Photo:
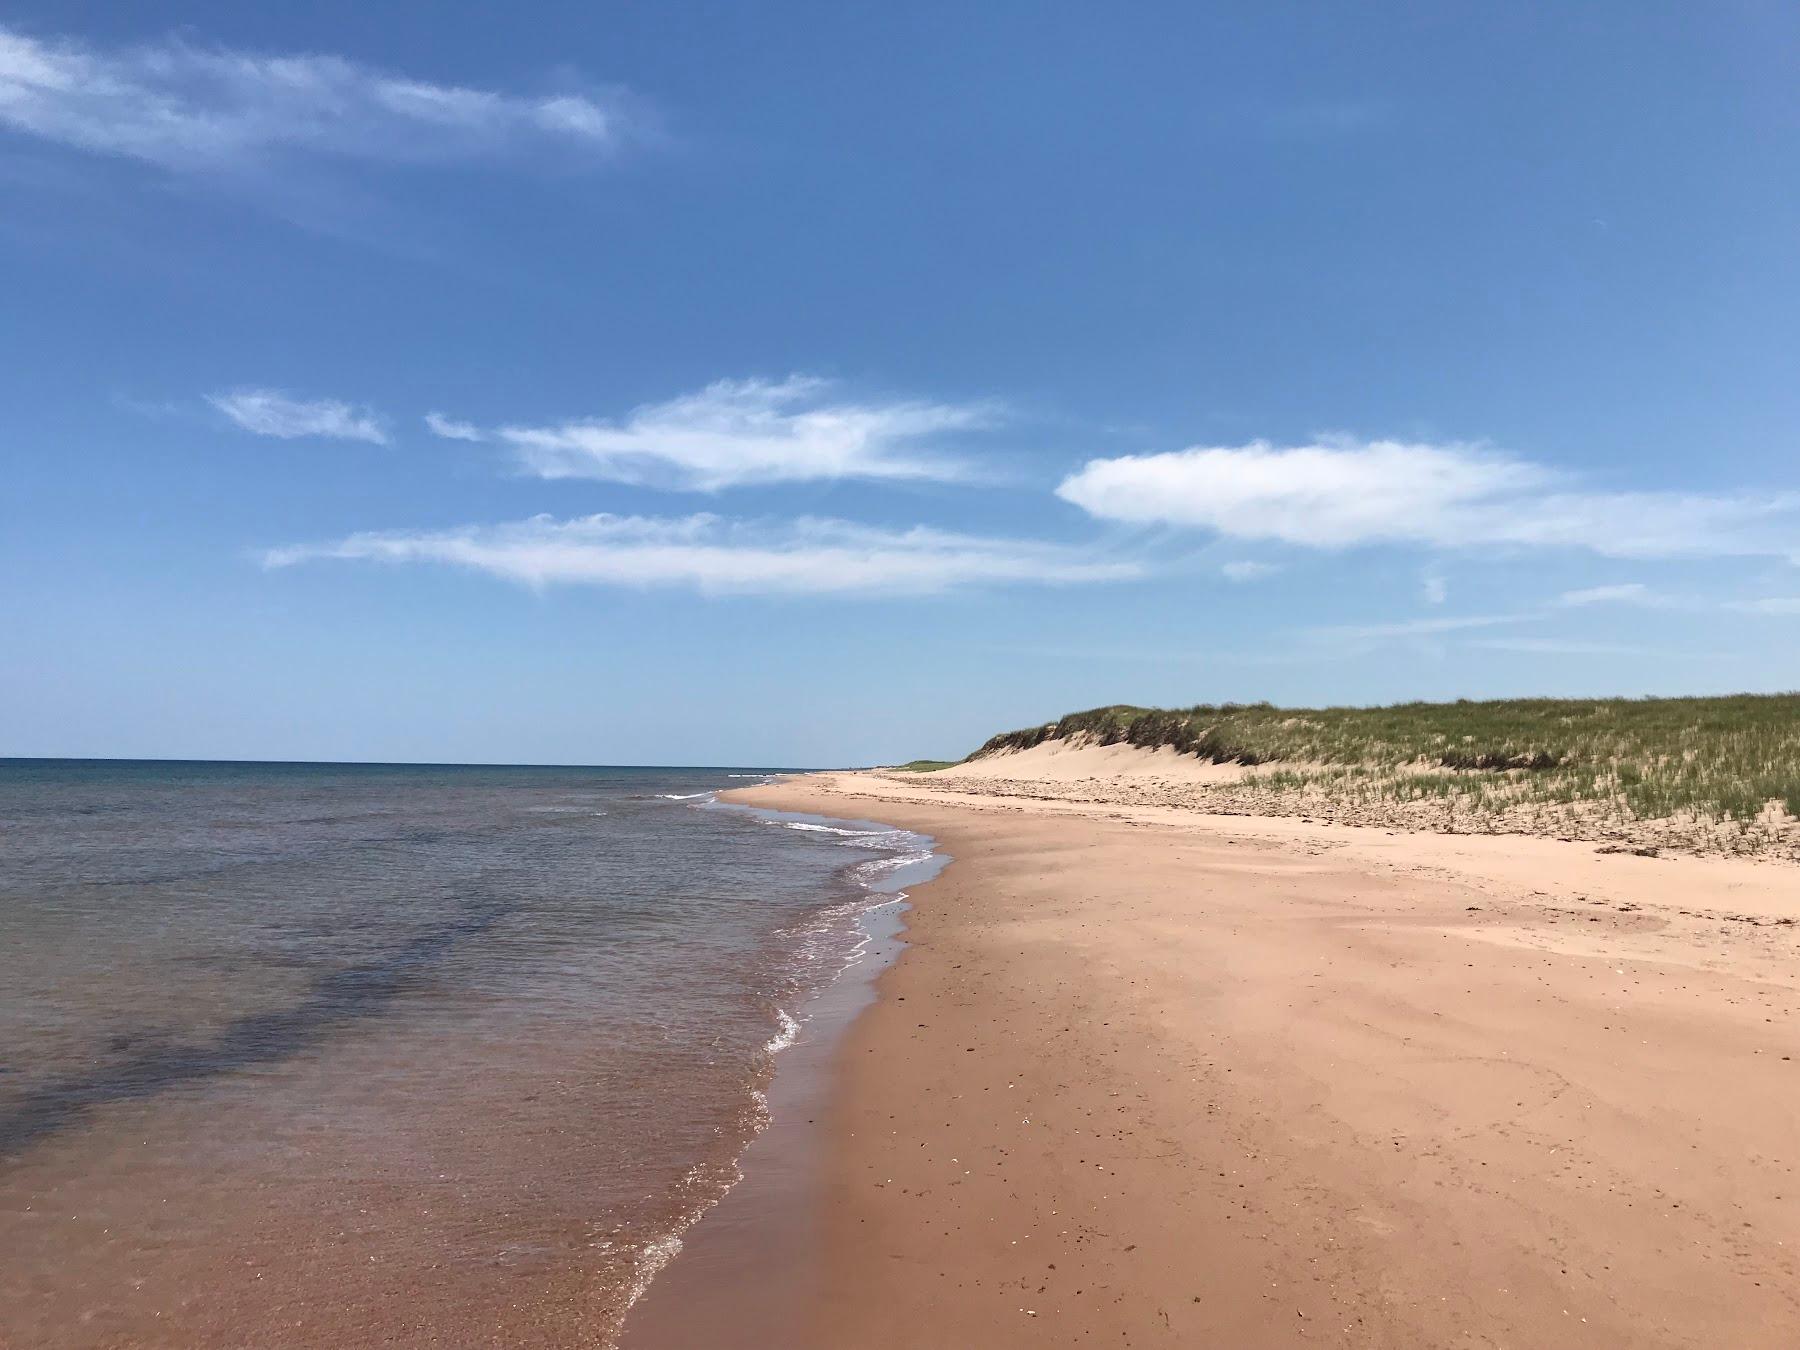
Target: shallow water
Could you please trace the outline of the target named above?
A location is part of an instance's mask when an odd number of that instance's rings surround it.
[[[792,1037],[789,1013],[843,966],[874,888],[923,847],[904,832],[715,807],[707,793],[752,770],[519,769],[0,761],[0,1342],[51,1346],[533,1342],[603,1346],[680,1231],[736,1178],[736,1157],[758,1126],[772,1052]]]

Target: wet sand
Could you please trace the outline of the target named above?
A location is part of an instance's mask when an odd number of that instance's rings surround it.
[[[935,835],[955,864],[913,895],[907,950],[843,1045],[822,1153],[822,1278],[807,1301],[803,1342],[839,1350],[882,1347],[1051,1345],[1788,1347],[1800,1342],[1800,1021],[1800,872],[1785,864],[1621,856],[1547,839],[1448,837],[1053,800],[1024,800],[862,775],[819,775],[733,794],[753,804],[880,820]]]
[[[903,897],[872,909],[861,921],[869,942],[840,977],[799,1010],[803,1019],[793,1045],[779,1056],[767,1093],[769,1124],[748,1146],[739,1162],[741,1179],[682,1239],[678,1256],[656,1278],[627,1317],[621,1350],[692,1350],[696,1347],[780,1347],[801,1344],[809,1333],[809,1315],[821,1296],[824,1137],[833,1076],[848,1030],[875,1000],[875,980],[901,953]]]

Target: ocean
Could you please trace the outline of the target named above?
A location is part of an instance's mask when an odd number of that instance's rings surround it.
[[[931,862],[930,841],[904,831],[719,805],[714,791],[765,779],[763,769],[517,768],[0,760],[0,1344],[42,1346],[613,1344],[625,1312],[679,1245],[680,1234],[733,1185],[741,1152],[766,1121],[769,1078],[814,1001],[867,942],[869,916]]]

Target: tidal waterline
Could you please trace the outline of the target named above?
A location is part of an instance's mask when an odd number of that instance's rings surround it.
[[[758,779],[760,771],[10,762],[0,763],[0,1032],[0,1331],[24,1344],[340,1344],[347,1335],[403,1343],[529,1335],[542,1344],[605,1344],[680,1232],[737,1178],[736,1158],[762,1122],[773,1053],[792,1038],[792,1017],[867,938],[857,920],[878,898],[872,889],[928,849],[905,831],[712,807],[711,790]]]

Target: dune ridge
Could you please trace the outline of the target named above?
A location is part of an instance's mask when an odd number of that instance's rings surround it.
[[[1519,700],[1398,705],[1382,708],[1281,709],[1268,705],[1202,705],[1172,711],[1112,705],[992,737],[964,761],[908,777],[949,787],[978,782],[990,794],[1174,807],[1214,814],[1295,817],[1396,829],[1573,839],[1621,849],[1800,860],[1800,695],[1782,694],[1680,699]]]

